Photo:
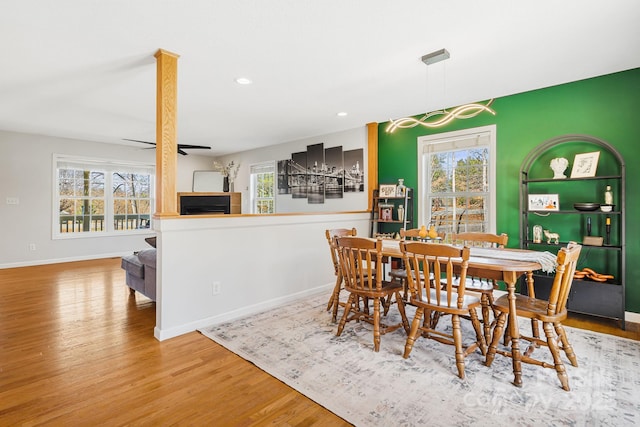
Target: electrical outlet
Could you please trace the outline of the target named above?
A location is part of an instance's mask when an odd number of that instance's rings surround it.
[[[18,205],[19,203],[19,198],[15,197],[7,197],[6,200],[6,204],[9,205]]]
[[[36,244],[34,243],[30,243],[29,246],[29,250],[31,251],[35,251],[36,249]]]
[[[212,283],[212,295],[219,295],[221,292],[221,282],[217,281],[216,281]]]

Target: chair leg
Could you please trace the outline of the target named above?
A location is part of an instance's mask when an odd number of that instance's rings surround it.
[[[408,358],[411,351],[415,342],[417,336],[420,329],[420,325],[422,318],[424,314],[424,308],[419,306],[416,310],[414,318],[412,322],[410,332],[408,336],[405,344],[405,348],[403,358]]]
[[[563,327],[560,323],[556,323],[554,326],[557,334],[560,338],[562,345],[562,347],[567,357],[571,363],[573,367],[578,367],[577,358],[572,347],[569,342],[567,336],[566,338],[566,333]]]
[[[383,307],[384,310],[383,313],[384,316],[387,316],[389,310],[392,303],[392,295],[388,295],[387,297],[382,299]]]
[[[540,337],[539,328],[539,324],[538,319],[531,319],[532,335],[533,338],[539,339]]]
[[[496,324],[493,331],[493,337],[490,345],[487,351],[485,365],[489,367],[492,363],[495,357],[496,352],[498,343],[503,333],[504,329],[505,322],[507,318],[507,313],[501,312],[498,317]]]
[[[356,298],[355,294],[351,293],[350,294],[347,303],[346,303],[344,312],[339,325],[338,328],[336,335],[340,336],[344,328],[347,321],[348,316],[352,306],[355,302]]]
[[[433,314],[429,313],[428,317],[429,319],[428,327],[431,329],[435,329],[441,317],[441,312],[433,312]],[[427,322],[425,318],[425,327]]]
[[[475,309],[470,309],[469,312],[472,324],[476,334],[476,341],[481,351],[482,355],[486,355],[487,351],[487,344],[486,337],[483,335],[481,325]]]
[[[337,320],[337,314],[338,308],[340,304],[339,300],[339,296],[342,286],[342,276],[338,275],[334,289],[331,297],[329,303],[333,309],[332,319],[335,323]],[[328,306],[327,311],[330,310]]]
[[[491,304],[490,299],[490,294],[483,292],[481,295],[481,309],[482,313],[483,325],[485,339],[485,343],[489,343],[491,340],[490,310]]]
[[[547,340],[547,344],[550,350],[554,360],[554,365],[559,379],[561,383],[562,387],[565,391],[570,391],[568,380],[568,376],[565,369],[564,365],[560,356],[559,349],[556,342],[555,332],[552,324],[548,322],[543,322],[543,327]]]
[[[463,380],[465,376],[464,369],[465,366],[464,361],[465,356],[462,344],[462,336],[461,332],[460,319],[458,314],[452,314],[452,319],[453,337],[455,348],[455,354],[456,364],[458,371],[458,376]],[[476,321],[478,320],[476,317]]]
[[[402,324],[406,334],[408,335],[410,332],[410,328],[406,315],[404,302],[399,292],[395,293],[399,312],[400,312],[402,320]]]
[[[380,334],[380,307],[381,303],[380,298],[373,298],[374,310],[373,316],[374,330],[373,335],[374,347],[374,351],[378,353],[380,346],[380,339],[381,341]]]

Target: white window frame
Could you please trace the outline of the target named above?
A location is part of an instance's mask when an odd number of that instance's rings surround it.
[[[265,173],[269,168],[274,175],[273,179],[272,198],[267,198],[273,200],[273,207],[274,213],[277,212],[276,207],[277,181],[277,172],[276,161],[269,161],[251,164],[249,168],[250,192],[249,191],[250,199],[250,210],[252,214],[257,214],[257,206],[258,198],[256,193],[257,191],[255,175],[259,173]]]
[[[417,138],[418,162],[418,218],[420,225],[425,224],[430,220],[430,212],[427,212],[426,204],[428,199],[428,185],[426,185],[426,180],[430,175],[428,157],[427,153],[430,145],[437,144],[444,144],[438,148],[438,151],[446,151],[456,149],[455,141],[467,140],[479,136],[488,136],[489,164],[489,191],[488,232],[495,234],[497,229],[496,222],[496,170],[497,158],[496,149],[497,129],[496,125],[484,126],[456,131],[423,136]]]
[[[58,154],[54,154],[52,158],[52,198],[53,202],[52,209],[52,239],[66,239],[106,237],[136,234],[149,234],[149,229],[114,230],[113,224],[114,216],[114,197],[112,189],[112,174],[116,172],[147,174],[151,175],[150,190],[150,201],[151,207],[150,218],[155,210],[155,164],[123,161],[119,160],[91,158]],[[83,168],[87,170],[104,172],[105,176],[104,200],[105,204],[104,220],[106,231],[94,232],[66,233],[60,232],[60,218],[59,214],[60,200],[60,195],[58,183],[58,168]]]

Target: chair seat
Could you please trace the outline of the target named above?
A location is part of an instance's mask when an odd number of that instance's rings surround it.
[[[407,270],[403,269],[391,269],[389,273],[390,276],[393,277],[404,279],[408,278],[407,277]]]
[[[519,294],[516,294],[516,307],[519,316],[531,319],[534,318],[543,321],[552,322],[562,320],[567,317],[567,311],[565,309],[556,314],[552,315],[548,315],[548,300],[542,300]],[[508,295],[503,295],[503,296],[494,301],[494,307],[502,312],[509,313],[509,304]]]
[[[360,296],[373,298],[376,297],[384,296],[396,289],[401,290],[403,284],[395,282],[383,281],[381,290],[377,290],[373,289],[370,291],[364,291],[361,289],[352,289],[349,285],[345,285],[345,289],[349,292],[355,292]]]
[[[393,269],[389,272],[389,276],[403,279],[407,279],[407,270],[403,269]],[[420,275],[421,278],[425,278],[422,272],[421,271]],[[430,277],[433,278],[433,274],[431,274]]]
[[[441,291],[434,289],[430,289],[430,293],[431,303],[428,305],[434,306],[453,309],[451,308],[457,309],[457,301],[458,295],[456,292],[452,292],[451,301],[451,305],[447,305],[447,296],[446,291]],[[463,305],[461,310],[468,311],[471,306],[478,305],[480,304],[480,298],[476,296],[472,295],[463,295]],[[440,292],[441,298],[439,306],[437,303],[437,292]],[[422,299],[422,303],[427,303],[426,293],[423,293]],[[412,301],[416,301],[413,298]]]

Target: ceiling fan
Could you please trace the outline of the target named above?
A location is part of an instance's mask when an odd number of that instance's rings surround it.
[[[188,153],[183,150],[187,149],[211,149],[210,147],[198,145],[178,144],[177,145],[177,150],[179,154],[183,155],[187,155]],[[156,146],[156,143],[152,142],[138,140],[130,139],[123,138],[123,140],[142,143]]]

